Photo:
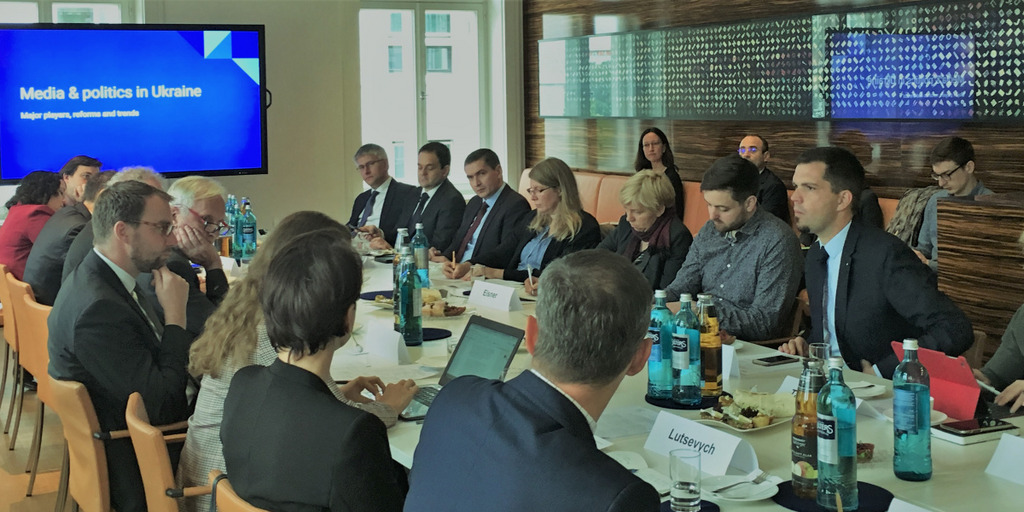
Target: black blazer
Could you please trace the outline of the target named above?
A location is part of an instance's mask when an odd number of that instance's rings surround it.
[[[789,197],[785,184],[771,170],[766,168],[759,175],[759,186],[757,197],[759,207],[764,209],[787,223],[790,223]]]
[[[531,210],[529,202],[520,194],[506,184],[500,190],[500,194],[482,226],[470,262],[493,268],[506,268],[516,246],[515,231],[522,216]],[[483,199],[476,195],[468,203],[463,214],[462,221],[450,245],[443,250],[442,254],[448,257],[457,250],[481,207]]]
[[[71,273],[75,270],[88,254],[92,251],[94,242],[93,227],[90,219],[82,228],[79,233],[71,243],[63,264],[61,278],[61,282],[65,281]]]
[[[378,227],[383,232],[385,240],[393,246],[396,240],[398,228],[406,226],[418,200],[417,188],[400,182],[393,178],[385,195]],[[351,216],[348,223],[351,227],[357,225],[373,190],[366,190],[358,195],[354,201]]]
[[[666,168],[665,175],[669,180],[675,192],[675,203],[676,214],[680,220],[683,220],[685,212],[685,190],[683,186],[681,178],[675,165]]]
[[[674,217],[669,227],[669,240],[670,246],[666,248],[650,248],[634,262],[639,270],[644,274],[653,290],[665,288],[674,280],[686,257],[689,248],[693,241],[692,235],[683,223]],[[628,257],[623,253],[633,231],[625,215],[620,218],[617,227],[597,246]]]
[[[964,352],[974,343],[971,322],[951,300],[937,289],[935,276],[902,241],[878,228],[852,221],[842,253],[836,294],[835,323],[840,350],[850,368],[859,369],[862,358],[877,366],[884,377],[891,378],[898,361],[890,345],[890,341],[901,341],[905,338],[918,338],[921,347],[938,350],[954,357]],[[805,260],[805,272],[810,304],[812,325],[808,341],[813,343],[822,341],[822,301],[825,276],[820,258],[823,250],[820,244],[813,244]]]
[[[249,366],[238,371],[233,377],[224,404],[224,413],[220,433],[226,470],[238,495],[255,506],[274,511],[349,511],[384,512],[401,510],[406,490],[404,472],[399,472],[392,460],[385,426],[376,416],[338,401],[319,377],[304,369],[275,360],[269,367]]]
[[[60,209],[50,217],[38,235],[27,260],[24,275],[24,281],[31,285],[37,302],[52,306],[60,287],[64,262],[71,244],[87,222],[91,219],[91,212],[80,202]]]
[[[577,251],[596,247],[601,240],[600,226],[593,216],[586,212],[581,210],[582,223],[580,229],[573,238],[565,240],[552,240],[545,251],[540,268],[533,269],[533,276],[540,276],[544,268],[555,259]],[[504,271],[504,280],[525,281],[529,274],[524,270],[517,270],[521,260],[521,254],[527,243],[535,237],[536,233],[529,230],[528,226],[536,216],[536,209],[523,216],[519,229],[515,232],[516,247],[509,262]]]
[[[191,261],[182,253],[174,248],[166,263],[167,268],[184,279],[189,283],[189,291],[187,305],[187,322],[186,329],[194,338],[201,334],[206,321],[212,314],[228,291],[229,287],[226,275],[222,269],[207,270],[206,279],[206,292],[201,291],[199,279],[191,265]],[[156,296],[151,273],[141,273],[137,280],[141,289],[159,313],[163,316],[163,309]]]
[[[422,212],[420,222],[424,223],[424,231],[430,245],[435,248],[446,248],[451,245],[466,207],[466,202],[462,195],[449,180],[445,179],[440,185]],[[422,187],[416,189],[416,202],[413,206],[413,214],[422,192]],[[415,233],[415,228],[411,212],[408,227],[410,233]]]
[[[164,424],[184,420],[188,415],[186,395],[188,352],[192,337],[181,327],[170,325],[164,327],[162,339],[158,340],[144,313],[112,270],[95,252],[90,252],[63,284],[48,319],[49,374],[57,379],[78,381],[84,384],[94,405],[100,426],[104,430],[126,429],[125,413],[128,396],[133,392],[140,392],[145,402],[147,414],[153,424]],[[145,510],[145,497],[136,458],[129,439],[118,439],[105,443],[112,504],[120,511]]]
[[[494,512],[558,511],[564,510],[649,512],[659,510],[659,496],[655,489],[596,448],[593,435],[583,414],[564,395],[528,370],[508,382],[494,381],[471,376],[457,378],[443,388],[427,413],[411,470],[406,512],[475,512],[484,510]]]

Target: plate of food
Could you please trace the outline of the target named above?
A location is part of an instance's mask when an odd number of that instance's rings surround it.
[[[789,423],[795,412],[795,400],[792,394],[776,394],[737,390],[731,396],[723,395],[719,398],[719,402],[715,407],[701,410],[698,422],[717,427],[724,427],[739,432],[749,432],[762,430]]]

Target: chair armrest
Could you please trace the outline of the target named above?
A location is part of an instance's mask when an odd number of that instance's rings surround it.
[[[181,443],[185,441],[186,437],[186,433],[180,433],[176,434],[165,435],[164,438],[165,443]]]
[[[117,431],[101,432],[93,432],[93,439],[104,440],[109,440],[127,438],[130,436],[128,430],[115,430]]]
[[[173,498],[185,498],[203,495],[207,495],[211,493],[211,486],[193,486],[195,487],[175,488],[170,488],[165,490],[166,496]]]
[[[155,426],[153,426],[162,432],[166,432],[174,430],[184,430],[188,428],[188,421],[186,420],[181,421],[170,424]]]

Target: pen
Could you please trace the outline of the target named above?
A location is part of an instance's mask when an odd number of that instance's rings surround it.
[[[998,395],[1002,392],[992,386],[983,382],[983,381],[976,379],[976,381],[982,389],[983,389],[992,393],[996,395]]]
[[[527,265],[527,268],[529,280],[532,287],[535,287],[535,282],[533,277],[532,274],[533,268],[529,265]]]

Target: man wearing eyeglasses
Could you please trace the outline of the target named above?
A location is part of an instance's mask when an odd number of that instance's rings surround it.
[[[348,226],[366,234],[371,237],[383,237],[387,245],[394,246],[396,241],[398,228],[406,225],[419,199],[416,187],[399,182],[390,177],[388,157],[384,149],[377,144],[365,144],[358,149],[353,158],[360,176],[369,188],[357,196],[354,202]]]
[[[991,190],[984,186],[975,174],[975,156],[972,144],[965,139],[958,137],[950,137],[942,140],[933,148],[930,157],[933,172],[931,176],[942,189],[930,198],[923,213],[922,224],[915,251],[918,257],[934,271],[937,271],[937,200],[947,197],[970,197],[993,194]]]
[[[220,236],[227,234],[228,228],[225,218],[226,190],[220,183],[207,177],[191,176],[176,180],[167,191],[172,196],[171,207],[176,245],[171,251],[166,263],[167,268],[187,281],[189,286],[187,331],[194,336],[199,336],[206,321],[229,290],[226,274],[223,270],[219,252],[214,244]],[[162,313],[152,285],[152,274],[142,273],[138,279],[143,292],[157,307],[157,311]],[[206,291],[201,290],[199,279],[192,267],[192,263],[203,266],[206,276]]]
[[[790,223],[789,199],[785,185],[771,170],[766,167],[766,163],[770,158],[769,145],[766,139],[756,134],[746,135],[741,141],[738,150],[739,155],[754,164],[758,168],[759,176],[759,187],[756,195],[759,207],[765,210],[786,222]]]
[[[128,396],[134,392],[142,393],[150,420],[155,424],[165,424],[186,419],[188,412],[186,395],[188,351],[193,338],[185,329],[188,284],[164,265],[176,241],[169,194],[142,182],[126,181],[109,186],[97,199],[93,213],[94,247],[64,282],[48,319],[49,374],[57,379],[81,382],[87,390],[95,409],[101,432],[126,429],[125,412]],[[129,438],[104,441],[112,507],[120,512],[146,511],[146,500],[136,456]],[[139,290],[137,278],[142,272],[151,272],[158,302],[164,310],[163,316],[155,312],[154,306]]]

